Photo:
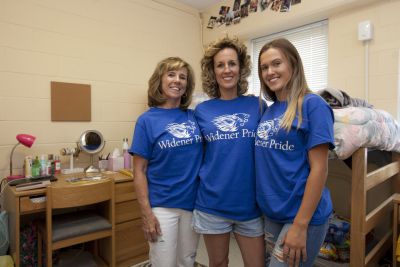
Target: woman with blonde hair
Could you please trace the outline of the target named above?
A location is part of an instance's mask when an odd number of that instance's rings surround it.
[[[332,205],[329,192],[325,185],[327,174],[328,150],[334,148],[333,125],[333,112],[327,103],[318,95],[314,94],[309,90],[306,80],[301,59],[295,47],[287,39],[277,39],[263,46],[260,52],[258,69],[261,86],[261,97],[274,102],[263,115],[259,124],[255,145],[257,197],[257,201],[265,216],[265,229],[267,252],[267,266],[273,267],[294,266],[312,266],[315,259],[324,240],[328,224],[328,219],[332,212]]]
[[[194,230],[203,235],[208,254],[210,267],[222,266],[228,266],[229,245],[231,231],[234,234],[239,246],[245,266],[250,267],[258,267],[264,265],[264,251],[263,224],[260,211],[256,203],[255,192],[254,148],[255,132],[261,115],[257,97],[251,96],[246,96],[248,85],[247,79],[250,74],[250,60],[246,46],[236,38],[225,37],[210,44],[206,50],[201,61],[203,90],[211,99],[199,104],[195,110],[195,115],[202,133],[205,146],[205,153],[202,165],[199,173],[200,181],[194,212]]]
[[[191,228],[192,215],[198,184],[198,174],[202,157],[202,138],[192,110],[188,110],[194,89],[194,76],[192,68],[188,63],[177,57],[171,57],[163,60],[158,63],[149,81],[148,94],[148,103],[149,109],[138,118],[135,128],[132,146],[129,151],[133,155],[134,171],[135,177],[134,181],[135,189],[142,216],[144,234],[150,245],[150,261],[153,267],[189,267],[194,265],[199,236]]]

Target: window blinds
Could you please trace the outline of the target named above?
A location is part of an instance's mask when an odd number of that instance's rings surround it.
[[[306,77],[309,88],[313,91],[316,91],[327,87],[328,59],[328,21],[324,20],[297,28],[251,40],[252,50],[252,63],[253,61],[252,74],[250,80],[250,93],[257,95],[259,95],[260,85],[258,74],[258,59],[259,53],[264,44],[278,38],[285,38],[292,42],[298,51],[302,59]]]

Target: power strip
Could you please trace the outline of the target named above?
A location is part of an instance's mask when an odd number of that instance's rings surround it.
[[[80,173],[84,172],[84,168],[75,168],[71,169],[62,169],[61,172],[63,174],[69,174]]]

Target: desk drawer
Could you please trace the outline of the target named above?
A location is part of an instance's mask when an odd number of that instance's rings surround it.
[[[140,219],[116,225],[115,232],[115,249],[117,265],[118,267],[120,262],[131,262],[131,266],[138,261],[134,258],[143,258],[143,254],[147,256],[149,248],[147,242],[144,237],[142,230],[142,223]]]
[[[115,216],[116,224],[132,220],[137,219],[141,217],[141,215],[138,202],[137,200],[132,200],[130,201],[123,202],[121,203],[117,203],[115,206]]]
[[[135,193],[133,181],[127,181],[129,182],[125,182],[117,183],[115,185],[115,202],[118,203],[122,202],[136,199],[136,195]]]
[[[40,210],[45,210],[46,202],[47,201],[35,202],[32,199],[41,197],[39,198],[45,197],[45,195],[41,195],[39,196],[33,196],[29,197],[29,196],[20,197],[20,212],[22,213],[27,212],[27,213]]]

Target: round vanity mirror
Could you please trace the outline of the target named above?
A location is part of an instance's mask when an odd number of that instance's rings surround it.
[[[78,143],[80,150],[90,155],[90,166],[88,166],[85,170],[85,172],[99,172],[99,170],[93,166],[93,160],[94,154],[101,152],[105,145],[105,143],[104,139],[102,135],[99,131],[95,130],[88,130],[84,132],[83,132],[80,138]]]

